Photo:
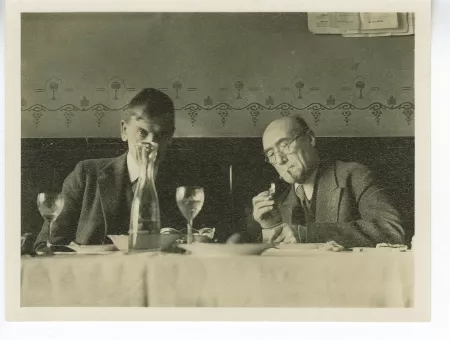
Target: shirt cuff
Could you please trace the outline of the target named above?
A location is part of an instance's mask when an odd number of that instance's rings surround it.
[[[282,221],[280,222],[275,224],[269,227],[262,227],[262,229],[264,229],[269,230],[274,228],[283,224],[286,224]]]
[[[285,222],[281,222],[276,224],[269,228],[262,228],[262,239],[263,243],[267,243],[269,239],[272,234],[272,229],[278,226],[287,227],[288,227],[293,230],[295,236],[298,242],[303,243],[305,243],[307,238],[306,237],[306,227],[304,227],[300,225],[291,225]]]

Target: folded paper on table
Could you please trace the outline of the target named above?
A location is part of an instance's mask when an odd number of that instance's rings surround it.
[[[387,249],[391,250],[404,251],[408,250],[408,249],[407,245],[401,244],[395,244],[381,243],[376,245],[376,249],[383,249],[383,250]]]

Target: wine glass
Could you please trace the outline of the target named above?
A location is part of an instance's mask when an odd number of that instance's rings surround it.
[[[48,229],[47,244],[47,249],[51,247],[50,237],[52,229],[52,224],[60,214],[64,206],[64,200],[63,196],[59,193],[39,193],[37,197],[37,203],[38,209],[42,217],[47,221],[49,225]]]
[[[192,243],[192,238],[193,220],[198,214],[201,210],[205,199],[204,190],[202,187],[192,186],[181,186],[176,189],[176,201],[179,209],[187,221],[187,242],[188,244]]]

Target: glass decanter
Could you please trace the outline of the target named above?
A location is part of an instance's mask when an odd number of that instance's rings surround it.
[[[141,142],[136,145],[136,158],[140,170],[137,185],[133,197],[130,218],[130,223],[128,247],[128,252],[153,251],[161,250],[160,221],[160,213],[158,197],[155,184],[155,163],[158,151],[158,144],[153,142]]]

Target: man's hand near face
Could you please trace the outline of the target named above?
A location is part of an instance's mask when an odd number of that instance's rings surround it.
[[[263,240],[272,243],[299,243],[299,238],[298,233],[295,227],[292,227],[287,224],[282,222],[280,211],[276,205],[271,193],[266,191],[261,193],[253,198],[253,218],[259,223],[262,228]]]
[[[275,201],[269,191],[264,191],[254,197],[252,201],[253,205],[253,217],[261,226],[264,229],[272,228],[274,226],[278,224],[282,221],[280,212],[275,203]]]

